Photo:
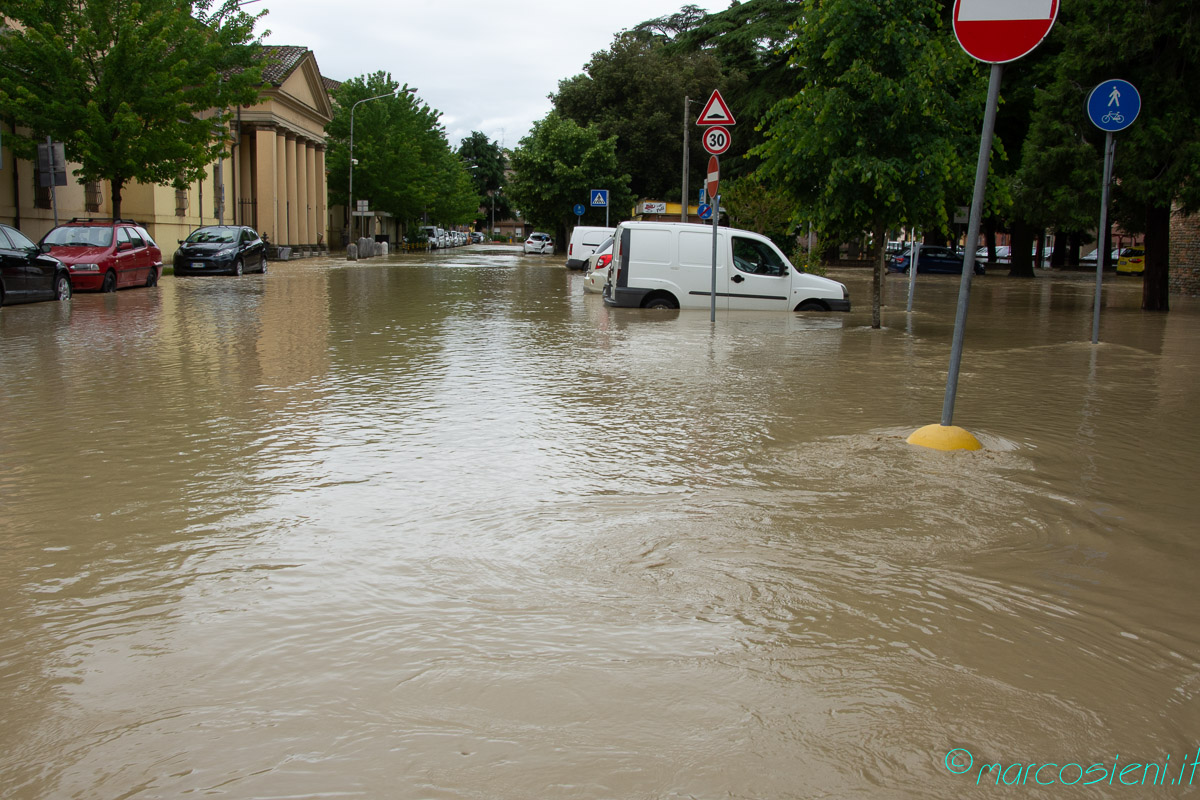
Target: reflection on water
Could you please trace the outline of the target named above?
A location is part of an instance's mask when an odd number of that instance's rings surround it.
[[[891,279],[884,330],[869,329],[869,275],[843,273],[860,310],[848,315],[720,315],[608,310],[554,259],[475,249],[378,261],[284,263],[265,276],[166,279],[160,287],[5,309],[0,314],[0,693],[0,795],[13,798],[172,797],[194,792],[234,797],[961,797],[979,774],[951,775],[943,758],[958,747],[982,763],[1180,761],[1197,746],[1200,645],[1195,599],[1200,314],[1185,301],[1167,316],[1139,312],[1140,285],[1122,280],[1107,285],[1101,346],[1090,346],[1091,285],[1086,275],[1019,281],[990,275],[975,282],[956,418],[986,444],[981,454],[941,454],[908,447],[903,437],[939,416],[957,288],[955,280],[921,276],[913,317],[903,314],[907,284]],[[1187,796],[1200,789],[1146,783],[1139,796]],[[1082,797],[1111,796],[1105,784],[1070,789]]]

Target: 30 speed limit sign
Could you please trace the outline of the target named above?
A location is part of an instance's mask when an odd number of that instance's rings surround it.
[[[726,128],[719,126],[714,126],[707,129],[703,136],[703,144],[705,149],[711,154],[716,155],[720,155],[727,151],[731,144],[731,137],[729,132]]]

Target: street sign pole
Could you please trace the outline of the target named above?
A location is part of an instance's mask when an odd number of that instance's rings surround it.
[[[961,278],[955,327],[953,337],[950,363],[941,421],[942,427],[951,426],[952,422],[963,347],[966,320],[969,304],[970,288],[974,272],[978,237],[981,224],[982,208],[986,186],[1003,68],[1002,64],[992,63],[991,68],[988,92],[971,209],[963,271]]]
[[[714,193],[712,198],[713,220],[713,254],[711,288],[710,305],[710,322],[715,323],[716,319],[717,273],[718,239],[718,226],[720,202],[720,195]]]
[[[914,230],[913,235],[913,240],[910,247],[909,282],[907,302],[907,313],[911,314],[913,310],[916,277],[918,269],[920,247],[921,247]]]
[[[1092,344],[1098,344],[1099,334],[1104,260],[1108,257],[1109,249],[1106,237],[1109,197],[1115,154],[1115,139],[1112,132],[1106,132],[1105,155],[1102,182],[1102,201],[1098,234],[1096,287],[1095,291],[1092,336]]]

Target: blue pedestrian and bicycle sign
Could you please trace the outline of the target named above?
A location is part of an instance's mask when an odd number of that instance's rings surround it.
[[[1111,133],[1119,132],[1132,124],[1139,114],[1141,105],[1140,95],[1134,86],[1125,80],[1113,79],[1099,84],[1089,96],[1087,107],[1090,120],[1101,130]]]
[[[585,207],[581,204],[576,204],[573,208],[573,213],[577,216],[582,216],[585,212]]]
[[[590,191],[591,199],[591,206],[596,207],[608,207],[608,190],[603,190],[595,189]]]

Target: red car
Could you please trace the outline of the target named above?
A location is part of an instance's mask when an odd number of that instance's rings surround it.
[[[144,227],[131,220],[93,219],[77,218],[50,231],[41,241],[42,249],[67,265],[73,290],[110,291],[133,286],[154,286],[161,275],[162,265],[161,251]]]

